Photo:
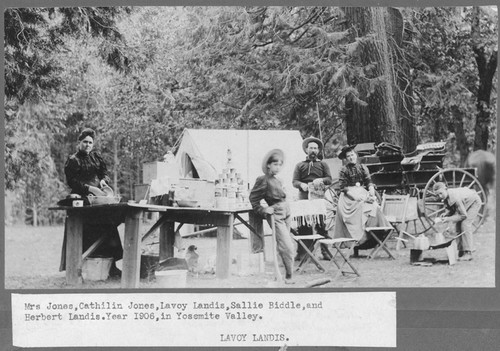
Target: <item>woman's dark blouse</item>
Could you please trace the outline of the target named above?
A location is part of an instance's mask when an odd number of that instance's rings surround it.
[[[264,207],[260,205],[260,202],[263,198],[269,206],[271,206],[279,202],[285,201],[286,195],[283,189],[283,186],[280,180],[273,176],[267,174],[257,178],[255,184],[252,189],[249,198],[251,204],[254,211],[262,216],[265,216]]]
[[[348,187],[353,186],[358,182],[367,188],[371,185],[373,185],[370,174],[368,168],[364,165],[355,163],[357,164],[349,164],[345,166],[340,170],[339,177],[339,187],[341,191],[346,192]]]
[[[71,192],[84,196],[89,194],[89,185],[95,186],[99,186],[99,182],[103,179],[108,183],[110,182],[105,162],[97,152],[92,151],[88,154],[79,151],[68,158],[65,165],[65,173],[67,182],[71,189]]]

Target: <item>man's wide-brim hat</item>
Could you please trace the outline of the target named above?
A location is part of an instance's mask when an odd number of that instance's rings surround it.
[[[272,149],[267,153],[263,159],[262,164],[262,170],[266,175],[268,170],[267,168],[268,162],[271,158],[272,157],[282,160],[284,163],[284,152],[280,149]]]
[[[304,152],[307,153],[307,148],[309,143],[312,142],[316,143],[318,146],[320,154],[323,149],[323,143],[320,139],[311,136],[303,140],[302,147]]]
[[[345,159],[346,157],[346,153],[350,151],[355,149],[355,145],[347,145],[342,148],[340,153],[338,154],[338,158],[341,159]]]

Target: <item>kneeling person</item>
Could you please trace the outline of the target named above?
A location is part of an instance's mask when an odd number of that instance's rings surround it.
[[[436,218],[435,222],[452,222],[456,223],[456,230],[457,234],[466,232],[456,240],[459,252],[459,260],[464,261],[468,261],[472,260],[472,234],[474,230],[473,225],[474,219],[476,218],[481,207],[481,199],[477,193],[472,189],[466,187],[458,188],[448,188],[443,182],[438,182],[433,185],[433,190],[444,203],[447,209],[447,213],[442,217]]]

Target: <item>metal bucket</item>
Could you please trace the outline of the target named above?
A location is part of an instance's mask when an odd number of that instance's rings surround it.
[[[412,264],[423,260],[422,255],[423,257],[423,250],[413,249],[411,249],[410,252],[410,263]]]
[[[113,258],[105,257],[87,257],[84,261],[82,267],[82,276],[84,280],[95,281],[99,281],[108,279],[109,273],[113,260]]]

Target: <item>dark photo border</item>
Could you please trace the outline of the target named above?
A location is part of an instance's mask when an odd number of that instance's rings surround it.
[[[494,288],[380,288],[301,290],[311,292],[341,292],[360,291],[364,292],[379,291],[397,291],[397,349],[406,350],[498,350],[500,346],[500,289],[496,283]],[[418,1],[389,0],[383,1],[342,0],[332,1],[227,1],[176,0],[172,1],[148,0],[108,0],[104,1],[90,0],[54,0],[22,1],[6,0],[1,3],[2,15],[6,7],[53,7],[76,6],[116,6],[123,5],[146,6],[162,6],[167,5],[188,6],[222,5],[227,6],[257,5],[296,6],[308,5],[321,6],[415,6],[422,7],[475,5],[473,6],[499,5],[499,0]],[[5,264],[0,271],[0,350],[15,350],[12,344],[11,293],[33,294],[42,293],[56,294],[87,293],[161,293],[161,290],[88,290],[69,289],[61,290],[5,290]],[[5,226],[1,225],[0,257],[5,258]],[[262,288],[251,292],[291,292],[288,288],[271,290]],[[1,162],[2,183],[2,196],[5,190],[5,163]],[[228,289],[227,293],[245,293],[245,289]],[[498,262],[499,247],[497,239],[494,262]],[[5,214],[5,204],[2,200],[0,204],[0,213]],[[166,347],[144,348],[150,350],[175,349]],[[338,348],[338,349],[353,350],[366,350],[371,348],[351,348]],[[294,350],[307,350],[312,347],[290,347]],[[495,282],[499,279],[500,269],[495,269]],[[4,133],[1,133],[2,149],[5,145]],[[84,349],[95,350],[103,350],[97,346]],[[220,348],[207,346],[206,350],[216,350]],[[83,348],[71,347],[64,350],[79,350]],[[6,79],[3,73],[1,79],[3,87]],[[4,31],[3,15],[0,31]],[[113,347],[105,349],[114,350],[123,349]],[[211,293],[210,288],[201,293]],[[37,348],[37,350],[47,350],[50,348]],[[244,350],[258,349],[248,347]],[[333,349],[324,347],[314,349]],[[497,162],[497,173],[500,168]],[[223,349],[238,349],[229,347]],[[373,348],[379,351],[383,348]]]

